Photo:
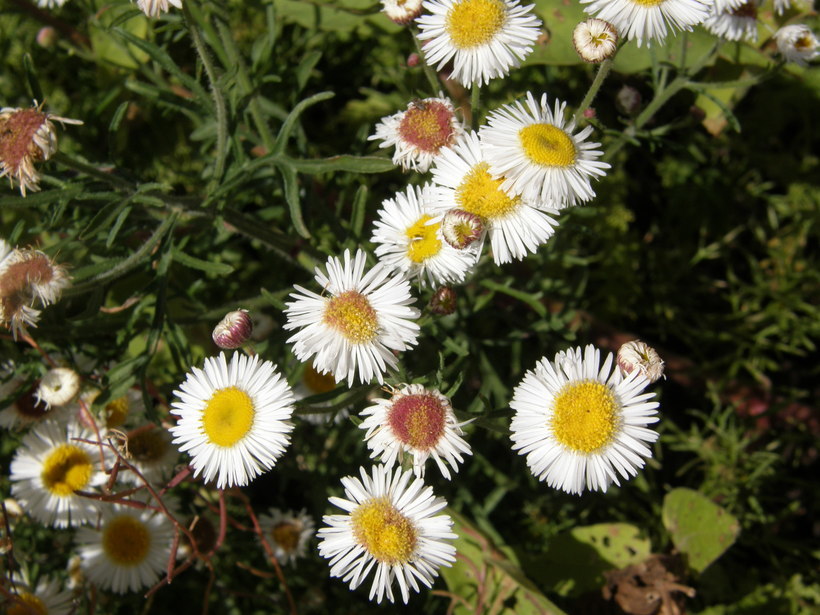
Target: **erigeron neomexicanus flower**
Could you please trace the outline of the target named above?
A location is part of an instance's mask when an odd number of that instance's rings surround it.
[[[253,322],[247,310],[239,309],[227,313],[214,329],[212,333],[212,339],[217,346],[222,349],[237,349],[250,339],[253,331]]]
[[[703,26],[710,32],[726,40],[734,41],[745,40],[753,42],[757,40],[758,18],[758,4],[755,0],[751,0],[741,5],[724,11],[712,13],[708,19],[704,20]]]
[[[774,35],[778,51],[785,59],[804,67],[808,66],[808,62],[817,58],[820,53],[820,42],[810,28],[802,23],[781,27]]]
[[[623,375],[626,376],[636,370],[637,370],[653,384],[663,376],[664,368],[664,362],[654,348],[639,340],[635,340],[622,345],[618,351],[617,356],[617,363]]]
[[[407,25],[421,14],[422,10],[422,0],[381,0],[382,8],[382,12],[395,23],[401,25]]]
[[[612,57],[616,51],[618,38],[617,31],[613,25],[601,19],[591,18],[579,23],[573,30],[572,38],[575,49],[581,59],[590,63],[599,63]]]
[[[259,521],[260,528],[273,552],[274,556],[283,564],[291,563],[295,564],[298,559],[306,556],[308,544],[315,534],[315,526],[313,518],[306,514],[304,509],[299,512],[289,511],[283,511],[277,508],[270,508],[268,513],[260,516]]]

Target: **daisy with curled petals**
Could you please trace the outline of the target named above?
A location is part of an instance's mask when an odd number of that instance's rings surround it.
[[[102,518],[98,529],[87,527],[79,528],[75,539],[81,559],[81,565],[89,580],[104,590],[109,590],[119,594],[138,591],[155,584],[167,566],[175,530],[168,518],[150,509],[139,509],[117,504],[107,504],[102,509]]]
[[[443,150],[433,169],[433,175],[438,194],[435,210],[442,215],[453,209],[463,211],[483,219],[491,244],[495,263],[500,264],[523,258],[530,252],[534,252],[553,235],[557,223],[551,216],[557,215],[557,210],[544,204],[516,196],[502,187],[504,178],[493,178],[490,173],[490,166],[485,158],[483,149],[476,134],[468,133],[456,147]],[[478,241],[475,246],[480,251],[482,241]]]
[[[425,174],[442,148],[453,145],[464,132],[463,124],[456,116],[454,107],[448,99],[440,97],[413,101],[408,106],[406,110],[384,118],[376,125],[375,134],[370,136],[367,140],[382,140],[380,148],[396,147],[392,160],[394,165],[401,166],[403,170],[412,170]]]
[[[785,60],[794,62],[803,67],[808,66],[808,62],[816,58],[820,53],[818,49],[820,42],[809,27],[803,24],[797,24],[782,27],[775,33],[774,38],[776,42],[778,51],[784,58]]]
[[[513,449],[527,456],[527,463],[533,474],[553,487],[570,493],[581,494],[585,489],[606,491],[610,483],[619,484],[619,476],[625,479],[635,475],[652,453],[646,444],[654,442],[659,434],[645,427],[658,421],[657,413],[658,403],[653,401],[654,393],[642,393],[650,382],[636,370],[624,378],[618,368],[613,369],[613,356],[609,354],[601,368],[599,351],[590,345],[582,352],[581,347],[557,354],[553,363],[543,357],[516,388],[510,406],[515,412],[511,425]]]
[[[77,492],[87,492],[106,482],[107,478],[101,465],[100,448],[79,440],[90,440],[94,435],[84,431],[75,422],[65,426],[52,421],[46,421],[33,428],[23,439],[21,445],[11,463],[10,472],[12,494],[30,515],[45,525],[60,528],[75,527],[94,521],[99,513],[96,500],[80,496]],[[103,446],[105,461],[110,459],[110,450]]]
[[[430,588],[441,566],[451,566],[455,559],[455,547],[448,542],[458,538],[452,531],[453,522],[448,515],[436,514],[448,505],[445,499],[434,496],[431,488],[418,477],[411,484],[412,472],[397,468],[393,471],[380,464],[372,468],[371,474],[360,468],[361,479],[349,476],[342,479],[346,497],[330,497],[330,502],[348,513],[341,515],[325,515],[323,521],[327,526],[318,531],[320,556],[330,559],[330,574],[350,583],[350,589],[355,590],[375,566],[375,574],[369,595],[379,603],[385,595],[390,602],[394,601],[393,582],[397,580],[404,604],[409,601],[409,590],[419,591],[418,581]]]
[[[390,269],[402,272],[411,277],[419,277],[423,286],[427,281],[434,287],[443,284],[461,282],[467,272],[475,263],[476,255],[474,251],[457,250],[442,238],[441,222],[433,222],[437,191],[429,184],[423,187],[409,186],[405,192],[396,194],[395,199],[384,199],[371,241],[377,244],[375,253]]]
[[[193,368],[175,394],[178,399],[171,404],[171,413],[178,416],[177,425],[170,430],[174,438],[173,443],[191,455],[195,476],[202,474],[206,483],[216,478],[218,488],[245,485],[258,475],[272,468],[290,442],[289,434],[292,430],[293,394],[289,386],[270,361],[260,362],[258,356],[250,357],[234,351],[229,364],[223,354],[205,360],[204,369]]]
[[[692,27],[703,22],[712,10],[714,0],[580,0],[582,4],[589,4],[584,10],[589,14],[613,24],[624,38],[637,41],[639,48],[645,39],[649,46],[653,40],[663,44],[669,30],[692,31]]]
[[[603,176],[610,165],[596,160],[604,153],[597,149],[601,143],[585,142],[594,128],[588,126],[574,135],[575,120],[566,121],[564,115],[566,104],[556,99],[553,110],[548,106],[547,95],[543,94],[539,102],[528,92],[525,106],[520,100],[489,113],[488,124],[480,129],[481,143],[493,177],[504,179],[501,187],[527,199],[556,203],[556,207],[561,208],[592,199],[595,195],[590,182],[590,176]]]
[[[758,36],[757,28],[758,24],[758,4],[756,0],[752,0],[736,7],[720,12],[716,12],[703,22],[703,26],[711,33],[726,40],[735,41],[746,40],[752,42],[756,41]]]
[[[381,462],[391,468],[405,451],[413,454],[413,472],[418,477],[424,477],[426,460],[432,456],[445,479],[450,479],[449,464],[454,471],[458,471],[458,464],[463,462],[463,455],[471,455],[471,448],[462,438],[463,432],[462,427],[471,421],[458,423],[448,398],[435,389],[427,389],[419,384],[411,384],[394,391],[391,399],[376,399],[374,404],[361,412],[366,417],[359,427],[367,430],[365,437],[368,446],[372,451],[371,458],[381,457]]]
[[[284,564],[289,563],[295,563],[298,558],[305,557],[308,543],[315,534],[315,526],[313,518],[306,514],[304,509],[297,513],[293,511],[283,511],[277,508],[271,508],[268,514],[260,515],[259,520],[260,529],[271,547],[276,558]]]
[[[423,43],[425,62],[439,70],[452,59],[454,69],[449,77],[468,87],[475,83],[479,86],[495,78],[505,76],[511,67],[517,67],[531,52],[534,44],[540,35],[541,21],[532,13],[534,5],[520,6],[518,0],[427,0],[422,5],[429,14],[424,14],[416,20],[420,30],[418,37]]]
[[[41,576],[38,580],[36,587],[30,582],[26,573],[20,574],[15,572],[10,575],[12,583],[8,588],[10,597],[4,601],[7,615],[67,615],[73,611],[73,592],[61,590],[61,585],[58,580]]]
[[[365,274],[366,257],[364,251],[358,250],[353,258],[347,249],[342,260],[331,256],[327,262],[327,273],[322,272],[317,266],[315,279],[324,292],[320,295],[296,285],[296,292],[290,295],[294,300],[286,304],[287,323],[283,326],[286,330],[300,329],[286,341],[294,344],[293,351],[299,360],[306,361],[312,357],[315,368],[321,373],[333,372],[338,383],[346,379],[352,387],[357,375],[360,382],[369,383],[374,377],[382,384],[385,369],[397,367],[397,360],[393,350],[402,351],[415,344],[419,333],[419,327],[413,320],[419,317],[419,311],[409,305],[415,301],[410,292],[410,283],[402,276],[391,277],[387,267],[380,262]]]

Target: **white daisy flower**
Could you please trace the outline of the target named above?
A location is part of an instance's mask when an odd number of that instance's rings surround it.
[[[98,529],[83,527],[78,530],[75,540],[82,560],[81,565],[89,580],[102,589],[121,594],[138,591],[151,586],[157,582],[167,567],[174,533],[173,525],[165,516],[148,509],[138,509],[127,506],[110,504],[102,507],[102,519]]]
[[[394,22],[400,25],[405,25],[420,15],[422,11],[422,0],[381,0],[382,8],[382,12],[390,19]]]
[[[175,394],[178,399],[172,403],[170,412],[179,417],[177,425],[170,430],[181,451],[190,453],[195,477],[202,474],[206,483],[216,478],[218,489],[245,485],[258,475],[272,468],[290,442],[289,434],[292,430],[293,394],[287,382],[279,375],[271,362],[260,363],[258,356],[250,357],[234,351],[229,365],[224,354],[206,359],[203,369],[193,368]]]
[[[315,525],[312,517],[306,514],[304,509],[297,513],[293,511],[283,511],[277,508],[271,508],[268,513],[259,517],[260,528],[272,549],[277,560],[284,564],[295,563],[297,559],[305,557],[308,544],[315,532]]]
[[[757,30],[758,22],[757,16],[758,6],[756,0],[752,0],[734,9],[718,13],[714,13],[703,22],[703,26],[710,32],[726,40],[735,41],[746,40],[752,42],[756,41],[758,36]]]
[[[151,18],[158,18],[164,13],[169,12],[171,5],[178,9],[182,9],[182,0],[136,0],[137,6],[147,16]]]
[[[411,101],[406,110],[383,118],[376,126],[374,135],[369,136],[367,140],[381,140],[379,147],[384,148],[395,146],[395,151],[392,159],[393,163],[403,169],[425,173],[442,148],[453,145],[464,132],[463,123],[457,119],[453,105],[448,99],[440,97]]]
[[[448,398],[435,389],[427,389],[419,384],[411,384],[394,391],[391,399],[375,399],[375,404],[362,411],[362,416],[366,417],[358,427],[367,430],[365,437],[368,446],[372,451],[371,458],[381,457],[381,463],[391,468],[405,451],[413,455],[413,472],[418,477],[424,477],[426,460],[432,457],[444,477],[449,480],[450,474],[447,464],[457,473],[459,463],[463,463],[463,455],[471,455],[470,446],[462,439],[463,432],[462,427],[471,421],[458,422]]]
[[[419,317],[419,311],[409,305],[414,302],[409,283],[402,275],[391,277],[386,266],[379,263],[365,274],[366,257],[364,251],[358,250],[354,258],[345,249],[343,261],[335,257],[328,258],[326,275],[317,266],[315,278],[324,293],[320,295],[296,285],[286,309],[288,320],[284,326],[285,330],[300,329],[286,341],[294,344],[293,351],[299,360],[306,361],[312,357],[314,365],[320,373],[333,372],[338,382],[346,379],[351,387],[357,375],[361,383],[369,383],[374,377],[382,384],[385,370],[397,367],[397,358],[392,351],[402,351],[416,344],[419,327],[413,320]]]
[[[8,589],[11,595],[8,599],[3,600],[7,615],[69,615],[74,609],[72,592],[62,590],[60,582],[56,579],[42,576],[37,581],[36,588],[32,586],[27,574],[12,572],[11,576],[12,584]]]
[[[738,8],[744,4],[747,0],[715,0],[710,14],[717,14],[730,11],[734,9]]]
[[[67,410],[68,406],[48,408],[45,404],[39,401],[36,396],[37,383],[27,387],[24,380],[13,378],[8,381],[0,384],[0,400],[12,397],[12,401],[4,407],[0,404],[0,426],[10,430],[22,427],[27,427],[45,420],[65,421],[72,416]]]
[[[621,35],[630,40],[636,40],[639,48],[646,39],[648,46],[654,40],[662,44],[667,35],[667,29],[672,30],[691,31],[693,26],[702,23],[710,13],[715,0],[580,0],[582,4],[589,4],[584,10],[589,14],[613,24]]]
[[[422,188],[410,185],[404,193],[397,193],[394,199],[387,199],[383,202],[371,241],[377,244],[375,255],[392,270],[402,272],[411,278],[418,277],[424,286],[427,281],[433,287],[443,284],[461,282],[470,268],[475,264],[477,254],[473,251],[457,250],[443,240],[441,222],[433,222],[437,191],[429,183]]]
[[[523,259],[529,252],[533,253],[552,236],[557,223],[551,216],[557,215],[557,210],[524,198],[514,195],[503,188],[504,178],[495,179],[491,176],[489,163],[484,156],[484,152],[476,133],[470,133],[454,148],[448,148],[443,151],[433,170],[434,181],[439,185],[436,211],[443,215],[451,209],[457,209],[480,217],[486,221],[486,233],[489,237],[495,263],[502,264],[517,259]],[[483,242],[479,241],[471,245],[479,252]]]
[[[618,35],[614,26],[608,22],[600,19],[592,18],[579,23],[573,30],[572,39],[575,49],[581,59],[591,63],[599,63],[613,56],[617,47]]]
[[[416,20],[420,30],[418,37],[423,43],[425,62],[439,70],[452,59],[453,69],[450,77],[468,88],[475,83],[480,86],[491,79],[505,76],[511,68],[516,67],[531,53],[535,42],[541,34],[541,22],[533,13],[534,5],[520,6],[518,0],[429,0],[422,3],[428,14],[424,14]]]
[[[35,394],[38,403],[44,403],[47,408],[64,406],[71,402],[79,392],[80,388],[80,378],[76,371],[65,367],[57,367],[49,370],[42,378],[36,390]]]
[[[783,56],[785,60],[794,62],[803,67],[808,66],[808,62],[817,58],[820,53],[818,49],[820,42],[810,28],[803,24],[784,26],[773,35],[777,45],[778,52]]]
[[[411,484],[412,472],[396,468],[394,472],[380,465],[372,467],[372,476],[360,467],[361,480],[350,476],[341,479],[345,489],[345,498],[331,497],[330,502],[348,513],[341,515],[325,515],[322,520],[327,526],[318,531],[320,556],[330,559],[330,574],[350,583],[351,590],[356,590],[375,566],[375,576],[368,596],[380,603],[384,596],[393,603],[393,580],[398,581],[403,603],[408,603],[410,588],[419,592],[418,581],[430,588],[441,566],[451,566],[455,559],[455,547],[448,542],[458,537],[452,531],[453,522],[448,515],[438,514],[447,504],[446,500],[434,496],[432,489],[417,477]]]
[[[774,0],[774,6],[775,12],[778,16],[783,15],[785,11],[791,8],[791,0]],[[811,4],[813,7],[813,0],[812,0]]]
[[[136,425],[144,418],[145,406],[141,390],[131,388],[123,395],[106,403],[102,408],[97,405],[96,409],[101,421],[107,429],[114,429],[121,428],[126,425]],[[99,390],[85,394],[92,402],[99,394]]]
[[[590,180],[591,176],[604,176],[610,164],[596,160],[604,153],[598,149],[601,143],[585,142],[594,129],[590,125],[574,135],[576,121],[564,117],[566,103],[555,100],[554,109],[550,109],[546,93],[538,103],[529,91],[525,106],[520,100],[489,113],[488,124],[480,128],[481,144],[492,175],[497,178],[505,178],[501,187],[530,200],[556,203],[559,208],[575,205],[578,201],[587,202],[595,196]]]
[[[96,501],[76,494],[81,491],[87,492],[106,482],[107,478],[100,464],[100,447],[80,441],[93,438],[92,434],[84,431],[74,422],[66,426],[50,421],[45,421],[31,430],[23,439],[11,464],[10,478],[12,494],[30,515],[45,525],[60,528],[73,527],[92,522],[97,518],[98,506]],[[110,450],[103,446],[105,460],[110,459]]]
[[[328,393],[337,388],[336,379],[332,372],[321,373],[309,362],[305,365],[300,378],[293,388],[295,397],[297,401],[313,396]],[[315,425],[324,425],[329,423],[340,424],[349,416],[349,405],[332,411],[325,411],[310,413],[298,412],[297,417]],[[337,404],[336,400],[312,403],[313,408],[329,408]]]
[[[145,425],[136,428],[126,434],[127,438],[123,454],[148,482],[154,484],[160,484],[172,474],[178,458],[178,451],[173,445],[171,435],[168,431],[161,427],[150,425]],[[128,483],[143,484],[137,474],[122,467],[117,477]]]
[[[600,351],[589,345],[582,354],[581,347],[559,353],[551,364],[545,356],[524,378],[516,388],[510,406],[515,412],[511,425],[513,449],[527,456],[527,464],[534,475],[551,486],[570,493],[581,494],[585,489],[606,491],[610,483],[619,484],[618,474],[625,479],[635,475],[652,453],[645,443],[655,442],[659,435],[645,426],[658,421],[657,413],[658,403],[653,401],[654,393],[641,393],[649,383],[637,370],[624,379],[617,367],[613,370],[613,356],[609,354],[600,368]]]

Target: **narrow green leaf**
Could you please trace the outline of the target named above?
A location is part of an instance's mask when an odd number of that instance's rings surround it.
[[[300,200],[298,192],[298,181],[297,174],[293,167],[286,164],[277,165],[283,176],[285,192],[285,198],[288,205],[292,221],[298,233],[305,238],[309,238],[310,234],[305,224],[302,216]]]
[[[353,200],[351,218],[350,224],[352,233],[356,237],[360,237],[362,232],[365,218],[368,190],[365,185],[361,185],[357,190]]]
[[[314,174],[337,171],[342,171],[356,173],[381,173],[394,170],[395,166],[390,159],[372,156],[364,156],[340,155],[328,158],[308,160],[304,159],[294,159],[281,156],[273,159],[286,160],[294,168],[301,173]]]
[[[130,213],[132,208],[130,206],[126,206],[118,215],[110,231],[106,240],[106,247],[111,247],[116,239],[121,228]]]
[[[320,92],[301,101],[293,108],[284,122],[274,143],[271,153],[278,154],[283,152],[300,116],[305,110],[311,106],[334,97],[334,92]]]
[[[228,264],[212,262],[196,258],[185,253],[178,249],[173,249],[173,260],[185,266],[211,274],[220,275],[227,275],[233,272],[234,268]]]
[[[23,56],[23,66],[25,73],[26,80],[31,97],[40,104],[44,101],[44,97],[30,54],[26,53]]]
[[[303,57],[296,69],[297,87],[297,93],[301,92],[304,88],[308,80],[313,69],[321,58],[321,52],[317,50],[314,50]]]
[[[109,124],[108,133],[108,145],[110,153],[114,151],[116,134],[128,108],[131,101],[124,101],[117,107]]]

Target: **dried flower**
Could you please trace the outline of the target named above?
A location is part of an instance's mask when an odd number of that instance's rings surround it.
[[[440,315],[448,315],[454,313],[456,308],[456,302],[457,296],[454,290],[448,286],[441,286],[436,291],[431,298],[428,305],[429,310],[434,313]]]
[[[576,51],[581,59],[590,63],[599,63],[612,57],[615,53],[618,39],[617,31],[612,24],[601,19],[592,18],[578,24],[573,31],[572,39]]]
[[[253,324],[247,309],[240,309],[228,313],[216,326],[213,331],[212,336],[214,342],[219,348],[226,349],[235,349],[241,347],[251,336],[253,329]]]
[[[18,182],[22,196],[26,197],[26,190],[38,191],[40,175],[34,166],[35,162],[47,160],[57,151],[57,136],[51,120],[55,120],[63,124],[82,124],[82,121],[60,117],[42,111],[42,106],[35,106],[31,108],[0,108],[0,177],[8,176],[12,187]]]
[[[664,368],[664,362],[653,348],[638,340],[635,340],[622,345],[617,354],[617,363],[623,375],[626,376],[631,373],[636,369],[652,383],[655,382],[663,376]]]

